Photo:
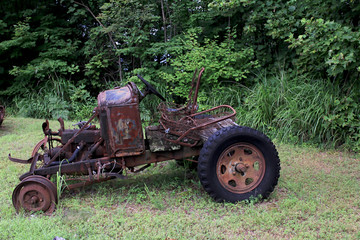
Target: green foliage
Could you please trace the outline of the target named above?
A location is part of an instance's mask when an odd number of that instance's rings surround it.
[[[355,46],[359,45],[359,17],[360,7],[357,1],[314,1],[306,0],[301,2],[292,0],[284,1],[253,1],[231,0],[227,1],[215,0],[208,5],[218,14],[231,18],[232,22],[242,28],[243,37],[240,42],[253,45],[260,64],[270,70],[269,65],[273,65],[277,59],[286,59],[286,67],[293,67],[302,72],[326,79],[330,77],[336,78],[342,77],[355,79],[358,75],[359,49]],[[238,23],[234,17],[241,13],[241,19]]]
[[[259,83],[255,85],[252,89],[243,89],[245,97],[242,105],[237,108],[239,116],[238,120],[241,124],[253,127],[268,133],[271,137],[280,139],[284,141],[299,142],[312,142],[321,145],[336,147],[341,146],[358,152],[360,147],[359,136],[360,112],[357,103],[352,99],[358,99],[358,92],[347,91],[347,95],[343,95],[343,90],[331,84],[327,81],[321,81],[298,76],[287,75],[283,71],[279,74],[274,76],[259,75]]]
[[[330,113],[324,117],[325,122],[323,127],[330,130],[328,131],[332,135],[334,143],[341,144],[345,143],[345,147],[353,150],[359,152],[360,150],[360,112],[358,102],[353,99],[359,99],[359,95],[358,92],[352,92],[347,96],[339,97],[339,96],[335,98]]]
[[[360,57],[357,48],[360,42],[360,31],[354,31],[348,26],[332,21],[326,21],[320,18],[321,19],[301,19],[301,25],[306,31],[296,37],[291,33],[286,41],[290,43],[289,47],[296,49],[296,52],[299,56],[296,61],[301,68],[308,71],[321,71],[325,69],[329,76],[335,77],[344,72],[349,71],[358,76],[357,69],[359,65]]]
[[[97,104],[96,98],[92,97],[89,92],[85,89],[85,85],[81,85],[73,88],[73,91],[68,92],[72,94],[69,96],[69,100],[71,108],[70,119],[85,120],[89,119],[93,114],[93,111]]]
[[[56,173],[56,181],[55,179],[57,194],[57,201],[59,204],[61,196],[63,192],[67,186],[66,180],[66,176],[61,174],[61,166],[63,163],[62,161],[59,166],[59,170]]]
[[[360,52],[358,46],[360,42],[360,4],[352,0],[331,1],[309,0],[300,1],[288,0],[228,0],[182,1],[168,0],[50,1],[28,1],[23,5],[14,0],[0,5],[0,70],[0,100],[14,113],[17,108],[22,116],[55,118],[59,116],[83,119],[88,117],[96,105],[95,97],[102,90],[115,86],[123,86],[129,80],[139,82],[134,76],[139,73],[152,83],[168,100],[181,104],[185,102],[194,70],[205,66],[198,102],[201,110],[214,106],[215,102],[234,105],[244,117],[243,122],[270,132],[282,139],[297,139],[301,141],[332,142],[335,146],[344,144],[354,150],[358,150],[358,95],[354,92],[359,92]],[[144,121],[156,122],[155,110],[158,100],[146,98],[141,106]],[[286,78],[295,78],[295,80],[264,79],[257,76],[257,72],[268,73],[271,77],[278,74],[279,64]],[[62,89],[51,89],[57,86],[69,86]],[[239,107],[244,101],[248,107]]]
[[[299,71],[322,78],[333,77],[356,78],[358,73],[359,15],[360,8],[355,1],[291,1],[246,1],[241,0],[186,1],[158,0],[146,1],[130,1],[114,0],[106,2],[89,1],[79,3],[61,1],[54,4],[50,1],[40,3],[33,1],[21,8],[17,16],[10,15],[11,10],[16,5],[11,0],[3,9],[5,16],[0,25],[4,30],[0,45],[0,54],[4,55],[4,72],[7,77],[14,78],[14,84],[5,84],[6,91],[2,94],[13,94],[21,91],[25,86],[30,87],[45,83],[48,77],[56,77],[81,80],[90,90],[93,95],[97,90],[113,81],[121,81],[138,68],[145,68],[153,72],[160,69],[165,73],[175,73],[179,75],[178,71],[190,68],[193,72],[195,65],[206,66],[209,72],[209,82],[215,83],[215,89],[224,78],[236,81],[247,78],[250,85],[254,68],[261,67],[271,71],[279,59],[284,60],[285,67],[295,68]],[[175,90],[174,94],[182,95],[182,91]]]
[[[56,96],[53,92],[49,92],[45,93],[41,91],[40,93],[27,93],[27,97],[22,99],[18,98],[15,99],[16,106],[19,110],[18,115],[25,117],[35,117],[40,118],[55,119],[59,117],[66,119],[68,119],[69,115],[69,109],[67,106],[67,102]]]
[[[16,97],[14,101],[17,109],[19,116],[52,119],[56,119],[60,117],[64,119],[76,119],[83,120],[88,118],[92,115],[92,111],[96,105],[95,99],[91,97],[88,91],[84,89],[83,85],[76,87],[68,81],[60,79],[54,79],[47,82],[46,86],[40,89],[36,92],[28,90],[25,94],[25,97]]]
[[[224,41],[205,39],[203,44],[200,44],[198,40],[199,29],[191,29],[185,37],[172,44],[183,47],[175,60],[170,59],[169,62],[174,69],[174,74],[163,73],[163,78],[167,80],[170,93],[176,96],[187,98],[191,85],[191,80],[193,75],[194,69],[199,69],[203,66],[206,66],[206,70],[203,75],[202,80],[202,91],[209,91],[220,88],[224,83],[235,82],[242,82],[246,79],[250,72],[258,67],[257,63],[254,59],[254,51],[250,48],[239,48],[235,44],[236,33],[228,31],[228,37]],[[205,98],[204,94],[199,94],[199,101]]]
[[[5,56],[7,60],[5,65],[6,71],[1,74],[2,81],[0,83],[4,87],[0,94],[7,95],[25,94],[28,89],[33,90],[37,87],[46,84],[48,79],[61,78],[69,78],[79,71],[78,64],[72,61],[76,58],[80,42],[76,37],[78,34],[71,26],[64,16],[64,12],[61,6],[41,4],[32,2],[27,5],[28,9],[19,8],[19,16],[15,19],[11,19],[9,11],[4,13],[9,25],[13,24],[13,26],[0,43],[0,54]],[[5,81],[8,79],[13,79],[13,81]]]

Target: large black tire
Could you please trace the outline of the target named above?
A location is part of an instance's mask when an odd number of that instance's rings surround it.
[[[198,174],[200,181],[204,188],[216,202],[221,202],[225,201],[230,202],[235,202],[260,197],[267,198],[274,189],[277,184],[280,173],[280,162],[276,148],[269,138],[259,131],[247,127],[231,126],[219,130],[206,141],[200,153],[198,161]]]

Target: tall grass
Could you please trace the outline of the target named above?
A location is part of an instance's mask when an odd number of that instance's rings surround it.
[[[290,138],[295,138],[300,141],[310,141],[322,142],[327,140],[331,140],[327,134],[328,129],[324,129],[324,116],[329,115],[334,101],[334,96],[339,95],[339,89],[336,89],[327,82],[303,79],[299,77],[291,78],[283,74],[268,78],[262,76],[260,80],[248,94],[245,103],[242,107],[247,110],[245,116],[239,120],[247,124],[261,129],[265,131],[270,131],[271,135],[285,141]]]
[[[337,147],[341,145],[345,147],[356,151],[360,150],[360,117],[360,111],[354,99],[357,99],[357,90],[347,91],[350,89],[345,84],[341,89],[340,84],[334,84],[330,81],[310,79],[300,76],[292,76],[280,71],[280,74],[269,76],[264,74],[257,77],[258,82],[253,87],[249,88],[237,85],[214,92],[209,93],[204,105],[210,105],[229,104],[235,107],[238,113],[237,120],[239,124],[249,126],[261,130],[267,134],[272,138],[276,138],[284,142],[300,143],[307,142],[313,143],[327,147]]]
[[[15,108],[17,111],[18,115],[25,117],[39,118],[56,119],[60,117],[64,119],[73,119],[82,120],[91,116],[93,108],[96,106],[96,100],[90,96],[90,93],[86,90],[84,85],[76,86],[68,80],[62,79],[50,79],[36,89],[29,89],[25,95],[26,96],[17,96],[14,98]]]

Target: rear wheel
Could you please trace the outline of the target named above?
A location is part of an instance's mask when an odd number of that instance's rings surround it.
[[[272,192],[278,181],[280,170],[280,161],[274,145],[265,135],[258,131],[247,127],[232,126],[221,129],[209,138],[201,150],[198,165],[198,174],[201,182],[205,190],[218,202],[224,201],[235,202],[259,196],[266,198]]]

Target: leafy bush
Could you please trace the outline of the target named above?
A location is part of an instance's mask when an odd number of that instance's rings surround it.
[[[352,149],[358,152],[360,151],[360,110],[358,106],[358,101],[353,99],[360,99],[358,92],[352,92],[347,96],[336,96],[333,102],[333,105],[330,113],[324,117],[325,122],[323,126],[324,128],[328,129],[329,134],[332,136],[332,140],[338,145],[343,143],[346,148]]]
[[[246,47],[239,48],[235,43],[236,33],[228,30],[229,37],[222,41],[215,38],[215,40],[205,39],[204,44],[201,44],[198,40],[198,30],[192,28],[176,46],[182,46],[182,53],[178,54],[177,58],[169,60],[169,62],[174,69],[174,74],[165,74],[165,78],[169,85],[169,89],[174,95],[186,98],[191,86],[191,81],[193,74],[195,68],[199,69],[204,66],[206,66],[206,70],[203,75],[202,80],[203,89],[210,90],[219,88],[225,81],[241,82],[249,76],[250,72],[258,67],[257,61],[254,58],[254,51],[252,48]],[[204,97],[201,93],[200,98]]]
[[[24,97],[16,97],[14,102],[20,116],[37,118],[56,119],[60,117],[66,120],[69,119],[75,119],[82,120],[88,118],[92,115],[92,111],[96,105],[95,99],[91,97],[89,92],[85,89],[83,84],[76,88],[71,82],[60,79],[55,80],[50,80],[45,84],[46,86],[39,89],[37,92],[28,90]]]
[[[68,102],[62,99],[53,92],[40,91],[39,93],[28,93],[28,96],[25,98],[18,98],[20,97],[15,98],[15,104],[19,111],[18,112],[19,115],[24,117],[43,118],[52,119],[56,119],[61,116],[64,120],[69,118],[70,108]]]
[[[289,47],[295,49],[298,56],[296,60],[298,66],[307,71],[319,71],[326,70],[328,76],[334,77],[338,76],[346,71],[349,71],[353,74],[357,74],[357,67],[359,66],[360,56],[356,46],[358,46],[360,42],[360,32],[354,31],[348,26],[344,26],[343,24],[330,20],[325,21],[324,19],[305,19],[301,19],[301,24],[304,28],[304,33],[297,36],[291,33],[286,41],[290,43]]]
[[[75,120],[86,120],[90,118],[92,116],[94,108],[98,105],[97,104],[96,98],[92,97],[89,92],[85,89],[85,85],[81,85],[72,89],[71,94],[69,98],[71,109],[70,118]]]

